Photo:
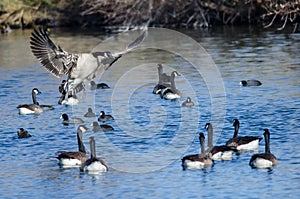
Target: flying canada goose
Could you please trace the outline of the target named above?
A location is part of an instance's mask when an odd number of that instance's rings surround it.
[[[28,138],[32,136],[27,132],[29,131],[22,129],[24,128],[20,128],[17,133],[18,134],[18,138],[20,139],[24,138]]]
[[[249,164],[251,167],[256,168],[269,168],[278,164],[278,162],[275,156],[270,151],[270,133],[268,129],[264,129],[265,148],[265,153],[254,154],[251,158]]]
[[[194,102],[192,101],[190,97],[186,97],[188,98],[182,103],[182,106],[189,107],[194,106]]]
[[[63,121],[64,126],[65,125],[72,124],[80,124],[85,122],[80,118],[69,118],[67,114],[65,113],[61,115],[60,119],[64,120]]]
[[[82,134],[87,131],[87,129],[84,125],[80,125],[77,129],[77,135],[78,147],[78,151],[74,152],[60,152],[60,153],[57,158],[59,161],[59,165],[66,167],[81,166],[87,159],[85,147],[82,140]]]
[[[212,154],[206,154],[205,151],[204,147],[205,143],[205,137],[203,133],[200,133],[199,136],[201,150],[201,154],[198,154],[188,155],[182,158],[182,166],[184,170],[187,169],[199,169],[208,167],[212,166],[213,162],[213,161],[210,156]]]
[[[248,86],[259,86],[263,84],[258,80],[242,80],[240,83],[240,85],[245,87]]]
[[[23,115],[26,114],[38,114],[42,112],[43,112],[43,110],[39,105],[36,99],[36,95],[40,94],[41,93],[37,88],[33,88],[35,89],[32,89],[32,96],[33,104],[25,104],[17,106],[17,107],[19,110],[19,114]]]
[[[229,139],[226,143],[227,146],[232,146],[237,148],[237,150],[254,150],[258,149],[258,145],[262,138],[257,136],[238,136],[239,127],[239,123],[238,119],[234,119],[234,121],[233,125],[235,128],[233,138]]]
[[[111,126],[106,124],[103,124],[99,125],[97,121],[94,122],[90,125],[94,128],[92,129],[94,132],[101,131],[111,131],[115,129]]]
[[[164,82],[163,79],[162,75],[163,73],[163,68],[161,64],[158,64],[158,79],[159,79],[158,83],[154,88],[152,93],[155,94],[160,94],[162,90],[168,87],[170,87],[170,84],[167,84],[167,82]]]
[[[94,81],[90,81],[90,89],[93,90],[100,89],[104,89],[111,88],[105,83],[95,83]]]
[[[232,146],[220,145],[222,146],[213,146],[213,128],[211,123],[206,123],[205,128],[207,129],[208,135],[208,152],[211,153],[212,159],[215,160],[231,160],[234,152],[237,152],[236,148]]]
[[[181,97],[182,95],[178,89],[176,89],[175,82],[175,77],[180,76],[180,75],[177,71],[173,71],[171,75],[171,86],[166,88],[162,90],[161,91],[160,96],[165,99],[170,100],[176,99]]]
[[[111,120],[114,120],[114,117],[110,115],[105,114],[105,113],[106,112],[102,111],[101,110],[100,115],[98,119],[99,122],[103,122]]]
[[[32,33],[31,38],[30,45],[32,52],[35,56],[46,69],[55,76],[59,78],[63,75],[67,75],[68,77],[67,83],[68,85],[66,90],[71,92],[71,94],[75,94],[78,85],[82,84],[84,80],[91,80],[97,75],[101,76],[106,70],[124,54],[134,49],[138,44],[142,42],[146,35],[145,31],[135,40],[130,44],[127,47],[124,51],[115,53],[109,52],[98,52],[75,54],[77,53],[69,53],[63,50],[59,45],[55,45],[43,28],[39,28],[38,30],[35,29]]]
[[[92,108],[88,108],[87,114],[86,112],[84,116],[85,117],[96,117],[96,114],[93,112]]]
[[[94,137],[90,137],[90,147],[91,155],[90,159],[86,160],[84,164],[81,167],[81,171],[90,173],[95,174],[99,173],[100,172],[104,172],[108,171],[108,167],[105,162],[101,159],[96,157],[96,155],[95,142]]]

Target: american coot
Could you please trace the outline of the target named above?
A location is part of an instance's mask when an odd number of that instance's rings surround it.
[[[96,114],[93,112],[92,108],[88,108],[87,114],[86,112],[84,116],[85,117],[96,117]]]
[[[177,88],[176,90],[175,81],[175,77],[180,76],[178,72],[177,71],[173,71],[171,75],[172,79],[171,77],[171,86],[166,88],[162,90],[160,94],[161,98],[163,98],[169,100],[176,99],[181,97],[181,94],[179,90]]]
[[[90,147],[91,155],[90,159],[86,160],[84,164],[81,167],[81,171],[86,172],[93,174],[96,174],[102,172],[106,172],[108,171],[108,167],[106,163],[101,159],[96,157],[96,155],[95,142],[94,137],[90,137]]]
[[[40,94],[41,93],[37,88],[33,88],[35,89],[32,89],[32,96],[33,104],[25,104],[17,106],[17,107],[19,110],[19,114],[23,114],[21,115],[28,114],[38,114],[42,112],[43,112],[43,110],[39,105],[36,99],[36,95]]]
[[[189,107],[194,106],[194,102],[192,101],[190,97],[186,97],[188,98],[182,103],[182,106]]]
[[[93,90],[100,89],[104,89],[111,88],[105,83],[97,83],[97,85],[94,81],[90,81],[90,89]]]
[[[28,138],[32,136],[28,133],[28,131],[22,128],[20,128],[17,133],[18,134],[18,138],[20,139],[24,138]]]
[[[249,164],[249,165],[254,168],[269,168],[278,164],[277,158],[270,152],[270,133],[268,129],[264,129],[265,148],[265,153],[254,154],[251,158]]]
[[[232,146],[237,148],[237,150],[254,150],[258,149],[258,145],[262,138],[258,136],[238,136],[239,127],[239,123],[238,119],[234,119],[234,121],[233,125],[235,128],[233,138],[229,139],[226,143],[227,146]]]
[[[80,124],[85,122],[80,118],[69,118],[67,114],[63,113],[65,114],[62,114],[60,118],[63,120],[63,124],[67,125],[70,124]]]
[[[73,92],[70,94],[76,94],[76,87],[80,84],[85,80],[91,80],[97,75],[101,76],[104,72],[106,70],[124,54],[130,51],[134,48],[141,42],[142,42],[146,35],[146,31],[135,40],[130,44],[129,44],[125,50],[121,52],[113,53],[107,51],[103,52],[81,53],[82,54],[69,53],[65,51],[59,46],[54,44],[44,29],[41,28],[38,30],[35,29],[32,33],[30,42],[30,46],[32,51],[35,56],[46,69],[55,76],[59,78],[63,75],[68,75],[68,91]]]
[[[66,167],[81,166],[87,159],[85,145],[84,147],[83,141],[82,134],[87,131],[87,128],[85,126],[81,125],[77,127],[77,135],[78,147],[78,151],[74,152],[58,152],[60,153],[57,158],[59,161],[59,165]]]
[[[208,167],[212,166],[213,162],[213,161],[210,156],[210,154],[205,154],[205,150],[204,148],[205,142],[205,137],[203,133],[200,133],[199,136],[201,150],[201,154],[198,154],[188,155],[182,158],[182,166],[184,170],[187,169],[199,169]]]
[[[215,160],[231,160],[233,157],[233,153],[238,151],[236,150],[238,149],[234,148],[236,147],[223,145],[219,146],[213,146],[213,128],[211,123],[206,123],[205,128],[207,129],[208,135],[208,152],[211,153],[212,159]]]
[[[240,83],[240,85],[245,86],[259,86],[263,84],[258,80],[242,80]]]
[[[103,122],[111,120],[114,120],[114,117],[110,115],[106,115],[104,111],[102,111],[101,110],[100,115],[98,119],[99,122]]]

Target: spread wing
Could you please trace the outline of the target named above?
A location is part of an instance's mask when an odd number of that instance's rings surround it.
[[[34,31],[31,36],[30,41],[31,46],[30,46],[32,51],[35,56],[45,68],[55,76],[60,77],[64,74],[68,74],[71,68],[75,66],[76,67],[78,56],[77,54],[72,54],[65,51],[59,46],[55,45],[49,37],[45,30],[41,28],[37,29],[39,30],[34,29]]]
[[[132,50],[138,46],[145,38],[147,35],[147,30],[144,30],[146,31],[142,31],[144,32],[132,42],[128,45],[124,51],[116,53],[113,54],[113,57],[118,57]]]

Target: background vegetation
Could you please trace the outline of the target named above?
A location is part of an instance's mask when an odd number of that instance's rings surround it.
[[[228,24],[236,25],[245,24],[255,24],[264,27],[276,26],[278,29],[282,29],[288,24],[292,24],[297,28],[299,22],[300,8],[300,0],[183,0],[87,0],[0,0],[0,23],[7,23],[16,28],[20,27],[24,28],[36,25],[46,24],[50,26],[91,26],[114,27],[127,27],[127,28],[146,25],[150,26],[171,27],[190,27],[194,28],[205,27]]]

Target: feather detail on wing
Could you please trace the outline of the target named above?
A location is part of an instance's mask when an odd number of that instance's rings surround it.
[[[54,44],[45,31],[41,28],[38,30],[35,29],[32,33],[30,42],[31,46],[30,46],[33,53],[43,66],[56,77],[60,77],[64,74],[68,74],[70,70],[72,67],[76,67],[78,56],[77,54],[67,53],[69,52],[64,51],[61,47]]]
[[[142,31],[144,32],[132,42],[130,43],[124,51],[112,54],[115,57],[119,57],[124,54],[132,50],[136,47],[144,40],[147,35],[147,30],[144,30],[146,31]]]

